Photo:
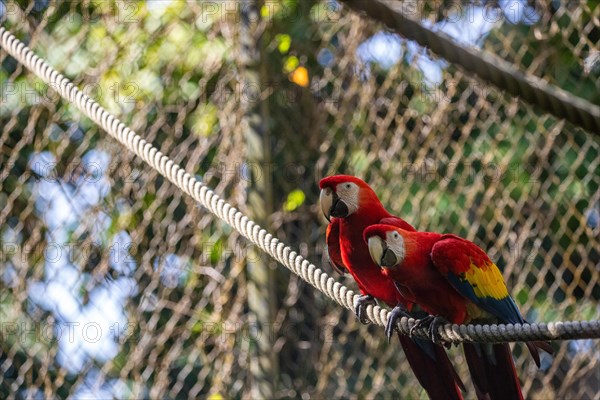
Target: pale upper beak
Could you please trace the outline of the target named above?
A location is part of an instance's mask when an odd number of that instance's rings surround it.
[[[329,222],[330,220],[330,214],[331,208],[333,204],[333,193],[331,188],[327,187],[326,187],[321,190],[320,195],[320,206],[323,213],[325,217]]]
[[[379,266],[383,268],[387,268],[395,266],[398,262],[398,259],[394,251],[389,248],[386,243],[381,237],[375,235],[368,238],[368,247],[370,255],[373,261]]]
[[[348,216],[349,210],[347,205],[331,188],[327,187],[321,190],[320,197],[320,202],[321,208],[323,213],[329,222],[331,217],[344,218]]]
[[[375,235],[368,238],[368,247],[370,255],[374,263],[381,267],[381,262],[382,256],[384,252],[384,246],[387,247],[384,242],[379,236]]]

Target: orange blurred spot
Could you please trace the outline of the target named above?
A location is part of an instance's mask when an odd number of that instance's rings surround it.
[[[308,71],[305,67],[301,66],[297,68],[290,74],[290,80],[296,84],[302,87],[308,87],[309,83],[309,76]]]

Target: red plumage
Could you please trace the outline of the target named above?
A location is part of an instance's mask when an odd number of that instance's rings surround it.
[[[433,245],[438,242],[443,235],[430,232],[413,232],[416,234],[404,237],[405,253],[401,268],[381,268],[382,273],[396,283],[400,291],[407,300],[419,305],[429,314],[442,316],[453,323],[461,324],[467,321],[467,300],[451,287],[446,278],[436,269],[431,260],[431,253]],[[384,225],[374,225],[365,230],[367,235],[377,234],[385,240],[385,235]],[[382,229],[374,229],[379,226]],[[389,225],[385,228],[389,230]]]
[[[335,191],[339,184],[350,182],[358,186],[356,210],[343,218],[331,218],[327,233],[327,244],[330,261],[336,270],[346,271],[352,275],[363,295],[370,295],[392,307],[400,304],[409,309],[413,306],[398,291],[393,281],[387,278],[382,271],[372,260],[362,234],[367,226],[377,223],[385,223],[411,230],[415,230],[410,224],[386,211],[372,189],[360,179],[349,176],[335,176],[321,180],[319,188]],[[463,399],[460,390],[464,386],[451,364],[444,349],[438,345],[423,341],[419,344],[407,336],[399,335],[400,343],[417,378],[431,399]]]
[[[382,260],[387,251],[393,250],[394,258],[387,254],[386,261],[395,260],[395,265],[386,265],[381,271],[394,281],[405,298],[419,305],[432,315],[439,316],[453,323],[462,324],[477,319],[506,323],[524,323],[523,319],[507,290],[500,272],[484,251],[473,243],[454,235],[425,232],[406,231],[393,226],[375,225],[367,228],[364,232],[365,242],[377,235],[385,245],[371,244]],[[479,398],[502,399],[523,399],[509,344],[464,344],[465,355]],[[539,366],[539,357],[534,345],[546,350],[552,350],[544,343],[535,342],[527,345]]]

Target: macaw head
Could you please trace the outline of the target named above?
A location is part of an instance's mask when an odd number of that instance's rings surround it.
[[[340,218],[345,218],[362,210],[386,212],[374,191],[362,180],[356,177],[347,175],[337,175],[324,178],[320,181],[319,185],[321,190],[320,197],[320,205],[323,213],[329,221],[331,217]]]
[[[368,245],[369,252],[373,261],[382,268],[392,268],[402,263],[406,255],[405,241],[402,229],[389,225],[372,225],[364,229],[363,236]]]

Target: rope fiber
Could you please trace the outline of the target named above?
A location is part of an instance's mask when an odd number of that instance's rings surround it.
[[[85,115],[104,129],[107,133],[145,161],[149,165],[179,188],[201,204],[213,214],[236,229],[242,235],[287,268],[330,298],[349,310],[353,310],[359,296],[327,274],[229,204],[170,159],[87,96],[65,77],[49,66],[45,60],[37,56],[11,33],[3,27],[0,27],[0,46],[19,62],[50,86],[59,92],[64,99],[72,103]],[[453,343],[468,342],[498,342],[600,338],[600,320],[589,321],[552,322],[548,324],[484,325],[461,325],[449,324],[439,327],[439,335],[442,340]],[[385,327],[389,312],[384,308],[369,305],[366,310],[369,322]],[[407,334],[416,321],[402,317],[398,323],[398,328],[401,333]],[[423,328],[415,331],[414,336],[428,339],[427,333]]]

